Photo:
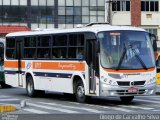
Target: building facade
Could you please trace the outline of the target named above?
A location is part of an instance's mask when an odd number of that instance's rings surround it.
[[[0,25],[26,25],[32,29],[39,28],[70,28],[74,27],[78,24],[87,24],[91,22],[103,22],[105,21],[104,16],[105,18],[105,7],[104,9],[105,0],[0,0]]]
[[[42,28],[42,29],[47,28],[70,28],[75,27],[79,24],[87,24],[93,22],[101,22],[110,21],[111,24],[116,25],[125,25],[142,27],[150,32],[160,36],[160,12],[159,8],[160,8],[159,0],[0,0],[0,25],[23,25],[30,27],[31,29]]]
[[[111,8],[110,17],[111,15],[111,20],[112,24],[117,25],[122,25],[135,26],[143,28],[152,33],[156,34],[159,38],[160,40],[160,1],[158,0],[114,0],[110,3],[112,4],[110,10]],[[108,1],[112,1],[110,0],[105,0]]]

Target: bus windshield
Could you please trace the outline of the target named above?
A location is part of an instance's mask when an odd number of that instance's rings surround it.
[[[119,69],[146,69],[150,68],[155,67],[155,60],[152,46],[149,35],[148,33],[139,31],[130,31],[124,30],[126,31],[111,31],[99,32],[98,34],[98,38],[100,42],[100,52],[101,64],[104,68]]]

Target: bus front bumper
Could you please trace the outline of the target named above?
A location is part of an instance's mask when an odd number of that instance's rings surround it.
[[[143,86],[131,86],[133,87],[129,86],[123,86],[125,87],[120,86],[116,85],[118,86],[114,86],[103,84],[101,84],[100,89],[100,96],[131,96],[146,95],[150,95],[155,94],[156,88],[156,84],[154,83],[152,84],[151,84]],[[130,91],[130,89],[133,89],[133,91]]]

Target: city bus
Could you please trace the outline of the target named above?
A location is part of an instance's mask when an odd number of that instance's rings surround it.
[[[131,102],[134,98],[134,96],[151,95],[155,93],[156,87],[156,70],[155,59],[153,49],[149,35],[144,29],[134,27],[122,26],[113,26],[106,24],[89,24],[87,26],[69,29],[62,29],[46,30],[23,32],[9,33],[6,37],[5,58],[4,62],[5,70],[5,76],[6,84],[16,87],[25,88],[28,96],[33,97],[37,95],[44,94],[45,91],[59,92],[69,94],[73,94],[78,102],[84,102],[92,96],[101,97],[105,97],[112,96],[119,97],[122,102]]]
[[[0,84],[2,88],[4,88],[8,86],[5,84],[4,73],[4,49],[5,43],[5,39],[1,38],[0,39]]]

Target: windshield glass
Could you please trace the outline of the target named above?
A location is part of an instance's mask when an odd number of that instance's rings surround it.
[[[100,54],[101,62],[102,66],[106,68],[121,69],[143,69],[150,68],[155,66],[155,61],[154,57],[153,50],[150,39],[148,33],[144,32],[136,31],[108,31],[104,32],[99,32],[98,34],[98,38],[100,42]]]

